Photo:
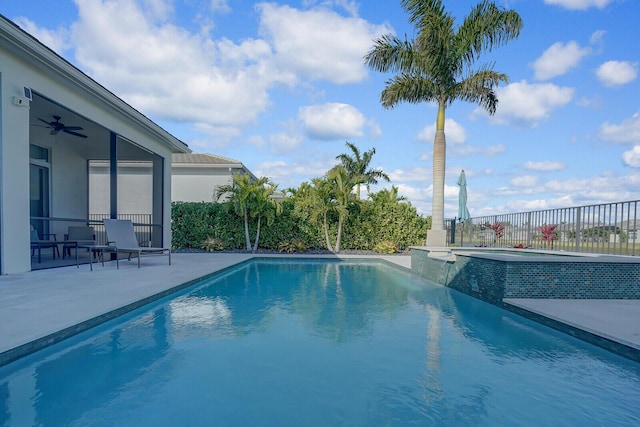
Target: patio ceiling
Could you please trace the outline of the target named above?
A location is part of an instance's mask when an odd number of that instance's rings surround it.
[[[63,106],[40,95],[34,94],[30,107],[30,132],[33,140],[41,139],[52,140],[56,142],[66,142],[82,144],[90,144],[96,141],[109,141],[109,130],[68,109]],[[60,117],[60,122],[67,126],[78,126],[83,129],[74,131],[87,136],[87,138],[83,138],[60,131],[56,135],[51,135],[52,129],[48,128],[46,122],[53,122],[55,116]]]

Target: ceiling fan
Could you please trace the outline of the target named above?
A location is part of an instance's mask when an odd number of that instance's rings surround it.
[[[56,135],[61,131],[66,133],[72,135],[83,138],[87,138],[87,136],[76,131],[84,129],[79,126],[67,126],[60,122],[61,118],[60,116],[55,116],[56,115],[52,116],[54,120],[50,122],[40,118],[37,119],[39,120],[47,125],[46,127],[52,129],[50,133],[52,135]]]

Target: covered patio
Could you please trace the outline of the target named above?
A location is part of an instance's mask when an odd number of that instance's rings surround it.
[[[0,274],[13,274],[55,265],[75,265],[75,254],[63,257],[63,245],[70,226],[93,226],[96,244],[105,244],[102,218],[130,219],[137,224],[140,239],[150,241],[153,246],[170,245],[171,154],[191,152],[186,145],[7,19],[0,15],[0,89],[3,94],[0,119],[1,139],[0,174],[1,178],[0,243]],[[47,243],[33,244],[32,230]],[[125,174],[129,177],[123,182],[122,178]]]

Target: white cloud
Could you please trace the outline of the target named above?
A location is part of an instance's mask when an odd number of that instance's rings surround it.
[[[506,147],[502,144],[498,144],[485,147],[474,146],[466,143],[467,139],[467,134],[465,128],[453,119],[445,119],[445,132],[447,147],[447,156],[465,156],[479,154],[486,156],[493,156],[506,151]],[[424,141],[432,144],[434,140],[436,129],[435,123],[434,125],[427,126],[418,134],[416,139],[420,141]],[[421,156],[421,160],[427,160],[431,158],[431,152],[426,152]]]
[[[287,153],[299,146],[303,142],[303,138],[299,135],[293,133],[287,132],[281,132],[269,136],[269,146],[272,153],[278,154],[282,154]]]
[[[522,164],[525,169],[536,171],[556,171],[563,170],[566,165],[561,162],[544,161],[538,162],[529,161]]]
[[[107,2],[91,0],[77,0],[79,19],[73,26],[73,40],[76,46],[76,58],[83,68],[97,80],[137,108],[154,118],[160,118],[178,122],[192,121],[214,126],[241,126],[253,122],[269,105],[267,90],[280,76],[267,71],[265,66],[272,54],[269,45],[261,40],[246,40],[238,45],[226,39],[211,40],[201,35],[195,35],[168,23],[156,24],[147,17],[151,16],[139,7],[138,3],[120,0]]]
[[[605,123],[601,126],[598,135],[601,140],[625,144],[640,144],[640,111],[634,114],[629,118],[624,121],[620,125]]]
[[[206,136],[206,139],[202,139],[185,141],[190,147],[195,144],[192,148],[197,148],[201,150],[209,151],[213,149],[224,149],[229,144],[232,139],[237,138],[240,134],[239,130],[236,126],[214,125],[203,123],[196,123],[193,127],[202,135]]]
[[[601,97],[597,96],[596,96],[592,98],[584,97],[584,96],[576,100],[576,105],[587,108],[596,109],[602,108],[603,104],[603,101]]]
[[[515,187],[524,187],[528,188],[536,186],[538,182],[538,178],[537,176],[529,175],[524,175],[526,176],[522,176],[514,178],[510,181],[511,185]]]
[[[542,121],[546,120],[555,109],[565,106],[574,98],[574,88],[562,87],[549,83],[530,84],[525,81],[521,81],[499,88],[497,94],[499,102],[497,110],[494,116],[488,116],[484,110],[478,108],[473,112],[472,117],[481,116],[488,117],[490,123],[504,125],[513,123],[525,126],[535,127]]]
[[[636,168],[640,168],[640,145],[635,145],[632,149],[623,153],[622,158],[624,164],[631,167]]]
[[[151,18],[157,22],[167,21],[171,16],[174,12],[173,5],[173,1],[161,0],[140,0],[141,6],[144,11],[147,18]]]
[[[231,9],[228,4],[228,0],[210,0],[210,10],[213,12],[220,12],[225,13],[231,11]]]
[[[387,173],[393,183],[398,182],[430,182],[432,179],[432,172],[430,168],[425,168],[416,167],[408,169],[397,169]]]
[[[260,34],[274,46],[277,65],[280,69],[291,70],[312,80],[321,79],[340,84],[359,82],[365,79],[368,73],[362,58],[371,47],[372,40],[384,34],[391,33],[392,29],[387,25],[373,25],[366,21],[357,17],[344,17],[329,9],[321,8],[303,11],[288,6],[271,3],[261,3],[255,6],[261,17]]]
[[[417,210],[419,214],[426,215],[431,215],[431,207],[432,187],[417,187],[404,184],[397,185],[399,195],[405,197]]]
[[[260,135],[253,135],[249,137],[248,136],[247,141],[248,143],[257,147],[263,147],[265,144],[264,138]]]
[[[379,139],[382,135],[383,133],[381,128],[377,122],[373,119],[368,119],[366,125],[368,129],[368,135],[369,139],[374,140]]]
[[[507,203],[505,209],[508,212],[520,212],[544,210],[570,206],[572,205],[570,201],[565,198],[559,200],[555,199],[548,199],[523,200],[512,200]]]
[[[277,184],[280,190],[285,190],[290,187],[296,188],[299,183],[293,183],[295,180],[295,168],[290,164],[284,161],[279,160],[277,161],[263,162],[253,169],[252,172],[259,177],[265,176],[271,179],[273,183]]]
[[[18,17],[14,22],[24,30],[33,36],[45,45],[60,55],[62,55],[64,51],[70,47],[69,38],[70,34],[68,30],[64,28],[62,28],[55,30],[51,30],[44,28],[40,28],[32,21],[23,17]]]
[[[493,156],[507,151],[507,149],[505,145],[501,144],[496,144],[498,145],[493,145],[486,148],[485,153],[488,156]]]
[[[475,188],[473,193],[477,200],[483,200],[482,207],[477,207],[473,213],[473,217],[514,212],[522,212],[538,210],[590,205],[623,200],[636,200],[640,183],[640,171],[634,170],[633,172],[624,174],[616,174],[612,172],[605,172],[598,175],[544,182],[540,182],[540,176],[538,176],[538,184],[532,187],[518,186],[528,184],[527,180],[532,178],[513,180],[508,187],[494,187],[484,190]],[[504,198],[504,204],[498,202],[496,198]]]
[[[601,174],[581,179],[555,180],[550,181],[545,184],[545,190],[555,194],[555,197],[570,197],[570,201],[563,205],[564,207],[569,206],[575,206],[624,200],[629,200],[637,198],[637,190],[639,182],[640,174],[616,175],[610,172],[605,172]]]
[[[535,73],[533,77],[537,80],[547,80],[560,75],[564,74],[572,68],[576,67],[581,59],[589,54],[591,50],[588,48],[582,48],[574,40],[565,44],[559,42],[555,43],[544,52],[532,65]]]
[[[626,61],[609,61],[600,65],[595,72],[599,80],[606,86],[620,86],[629,83],[637,78],[637,65]]]
[[[592,7],[602,9],[614,0],[544,0],[545,4],[557,5],[567,9],[574,10],[586,10]]]
[[[454,120],[452,119],[445,119],[445,136],[447,144],[465,144],[467,137],[464,127]],[[432,143],[434,141],[436,130],[435,122],[434,124],[427,126],[418,134],[417,138],[418,140]]]
[[[449,185],[445,183],[444,189],[444,193],[445,199],[453,199],[457,200],[459,193],[460,188],[457,184],[451,185]],[[431,186],[431,191],[433,187],[434,186]]]
[[[597,30],[590,36],[590,40],[589,40],[591,44],[596,45],[600,44],[603,40],[607,32],[603,30]]]
[[[300,162],[288,162],[281,160],[263,162],[251,170],[257,176],[267,176],[283,190],[290,187],[297,188],[303,181],[308,181],[313,177],[319,177],[324,175],[335,163],[335,159],[318,159],[310,158]]]
[[[26,30],[59,53],[68,48],[75,48],[75,62],[90,76],[154,120],[193,124],[195,130],[200,127],[223,128],[225,132],[216,136],[218,145],[224,144],[223,135],[237,135],[242,127],[253,124],[271,105],[269,91],[277,84],[292,86],[306,80],[323,79],[336,83],[361,82],[369,73],[362,60],[374,37],[392,32],[390,25],[374,25],[358,17],[356,3],[348,0],[338,0],[305,11],[269,3],[259,4],[256,9],[260,23],[260,32],[265,38],[246,38],[238,42],[223,38],[211,38],[208,33],[213,24],[210,17],[196,16],[202,27],[194,33],[173,23],[175,11],[173,2],[161,0],[77,0],[78,19],[68,32],[40,29],[28,20],[21,21]],[[226,0],[210,0],[207,7],[211,13],[230,12],[230,2]],[[368,129],[373,138],[381,134],[379,126],[372,122]],[[344,16],[330,10],[327,6],[341,7],[350,15]]]
[[[298,114],[298,118],[302,123],[305,132],[309,137],[322,140],[345,139],[355,137],[359,137],[363,135],[363,128],[366,122],[364,115],[357,109],[351,105],[339,103],[327,103],[325,104],[309,106],[300,108]]]

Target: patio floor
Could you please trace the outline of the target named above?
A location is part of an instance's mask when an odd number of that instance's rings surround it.
[[[170,267],[166,256],[143,257],[141,269],[137,269],[137,261],[120,260],[120,269],[116,269],[115,262],[107,262],[104,267],[94,263],[94,271],[90,271],[89,265],[63,267],[0,277],[0,365],[48,344],[52,336],[61,333],[71,335],[77,331],[77,324],[96,322],[100,317],[120,310],[124,307],[138,305],[150,297],[255,257],[264,255],[242,254],[174,253]],[[640,300],[594,300],[520,300],[507,302],[640,350]],[[410,256],[380,256],[340,255],[339,258],[380,258],[410,269]],[[336,258],[334,254],[322,256]],[[315,254],[306,257],[320,257]]]

